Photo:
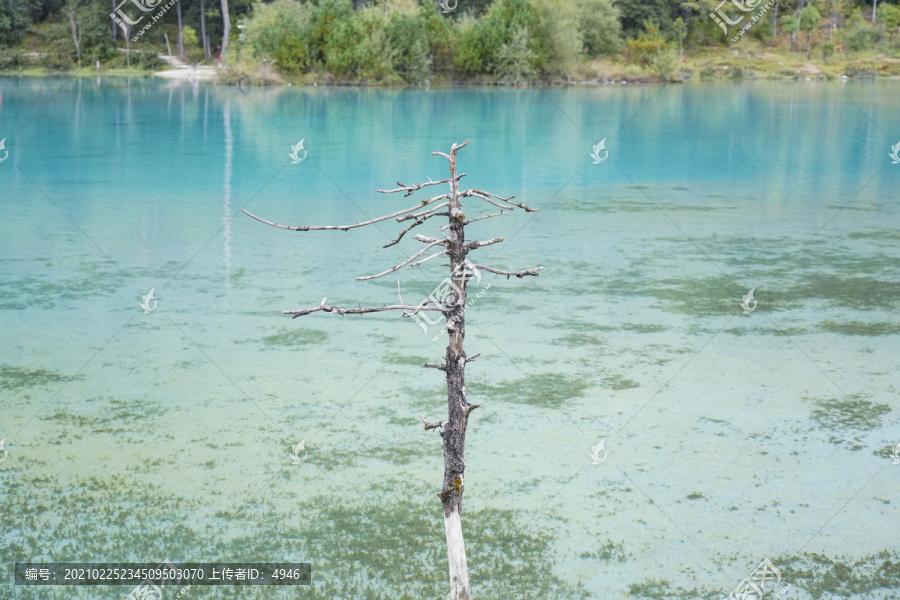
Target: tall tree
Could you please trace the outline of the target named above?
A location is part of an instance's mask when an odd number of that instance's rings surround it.
[[[801,14],[799,25],[800,29],[806,33],[807,47],[807,57],[811,58],[811,50],[810,41],[811,31],[818,28],[821,23],[821,16],[817,9],[811,5],[805,8]]]
[[[201,41],[204,52],[204,57],[208,60],[210,57],[210,51],[206,32],[205,11],[205,5],[204,0],[200,0],[200,11],[201,33]]]
[[[182,18],[181,1],[176,1],[177,9],[178,40],[178,48],[179,58],[183,59],[184,57],[183,25]]]
[[[795,35],[799,30],[799,19],[792,15],[786,15],[782,17],[782,27],[786,33],[790,33],[791,51],[794,51],[795,47]]]
[[[521,203],[477,189],[459,190],[459,180],[466,174],[457,172],[457,151],[467,145],[468,141],[462,144],[453,144],[449,155],[441,152],[431,153],[448,159],[450,171],[449,179],[410,185],[398,184],[399,189],[377,190],[382,193],[404,192],[408,196],[427,186],[449,184],[450,191],[422,201],[410,208],[352,225],[300,226],[279,225],[243,211],[254,219],[276,227],[295,231],[332,230],[345,231],[394,218],[399,222],[415,220],[384,248],[398,244],[406,233],[436,216],[447,216],[449,221],[440,231],[450,230],[445,237],[437,238],[416,234],[411,238],[427,245],[405,261],[383,272],[356,279],[367,280],[388,275],[407,265],[416,266],[439,256],[447,256],[450,260],[450,274],[433,294],[417,306],[403,304],[398,281],[398,305],[351,309],[325,305],[325,297],[317,308],[284,311],[296,317],[320,311],[341,315],[401,310],[404,316],[421,320],[418,314],[423,311],[436,311],[443,315],[449,337],[443,364],[423,364],[427,368],[439,369],[445,373],[448,404],[448,419],[431,423],[422,415],[425,430],[439,430],[443,441],[444,471],[442,490],[438,495],[442,503],[449,562],[449,575],[452,600],[470,600],[467,562],[461,524],[462,501],[465,490],[465,464],[464,452],[469,413],[482,405],[467,403],[465,384],[465,365],[475,359],[478,353],[468,358],[464,350],[466,297],[468,280],[480,276],[480,271],[515,277],[538,276],[541,266],[517,272],[505,271],[471,263],[466,256],[478,248],[503,241],[503,237],[482,241],[465,242],[465,226],[475,221],[506,214],[517,207],[533,213],[537,211]],[[499,208],[500,212],[467,220],[462,208],[463,198],[477,198]],[[422,259],[418,258],[435,246],[444,249]]]
[[[223,24],[224,29],[221,48],[221,62],[222,66],[227,66],[227,50],[229,39],[231,26],[228,5],[228,0],[221,0]]]
[[[81,65],[81,43],[82,35],[80,18],[78,16],[78,7],[75,1],[71,0],[66,7],[67,14],[77,55],[77,61],[79,68]]]

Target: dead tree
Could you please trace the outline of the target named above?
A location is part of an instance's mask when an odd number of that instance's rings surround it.
[[[444,472],[442,491],[437,495],[442,502],[449,561],[450,597],[454,600],[471,600],[465,550],[460,518],[465,487],[465,465],[464,452],[468,418],[471,412],[482,405],[467,403],[465,387],[465,365],[476,358],[478,354],[468,358],[464,350],[466,295],[467,282],[480,270],[500,275],[522,277],[539,275],[540,266],[522,271],[505,271],[469,262],[467,255],[474,250],[503,241],[502,237],[481,241],[465,242],[465,226],[476,221],[503,215],[517,207],[529,212],[537,211],[513,200],[514,196],[506,198],[477,189],[459,190],[459,180],[466,175],[457,173],[457,151],[467,145],[468,141],[460,145],[453,143],[449,155],[439,152],[431,153],[449,160],[450,178],[411,185],[397,182],[398,188],[389,190],[376,190],[381,193],[405,192],[406,197],[425,187],[448,183],[451,191],[420,202],[415,206],[369,220],[348,225],[302,226],[285,226],[263,219],[244,210],[251,218],[275,227],[296,231],[333,230],[345,231],[392,219],[400,223],[414,221],[384,248],[395,245],[411,230],[422,225],[431,217],[446,216],[450,222],[439,229],[441,233],[448,231],[445,237],[437,238],[416,234],[411,238],[426,244],[423,248],[399,264],[378,274],[358,277],[359,281],[386,276],[406,266],[417,266],[440,256],[449,256],[450,275],[446,280],[446,293],[437,299],[433,294],[418,305],[403,304],[398,281],[398,304],[361,308],[348,308],[326,305],[324,297],[317,308],[283,311],[294,318],[320,311],[341,315],[400,310],[405,318],[417,318],[420,311],[437,311],[443,314],[449,339],[443,364],[423,364],[446,373],[448,416],[446,420],[430,423],[425,416],[421,417],[425,430],[438,429],[443,440]],[[501,210],[494,213],[467,220],[462,204],[463,198],[476,198]],[[442,249],[424,258],[419,257],[436,246]]]

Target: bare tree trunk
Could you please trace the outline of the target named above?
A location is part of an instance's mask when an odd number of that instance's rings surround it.
[[[231,24],[228,8],[228,0],[221,0],[223,23],[224,29],[222,41],[221,56],[221,62],[222,66],[227,66],[227,51],[229,40]]]
[[[773,40],[776,36],[777,32],[778,12],[779,4],[780,3],[776,2],[774,8],[772,26],[772,34],[771,36]]]
[[[127,68],[131,69],[130,68],[130,29],[131,29],[130,25],[126,25],[127,29],[125,37],[126,45],[126,56]]]
[[[874,26],[876,20],[876,16],[877,0],[873,0],[872,21],[872,22]]]
[[[178,48],[179,58],[184,58],[183,30],[182,18],[181,3],[176,1],[177,9],[178,35]]]
[[[80,38],[74,15],[74,12],[69,12],[69,20],[72,32],[73,40],[76,48],[78,65],[81,66]]]
[[[470,276],[466,269],[463,218],[460,205],[455,148],[451,153],[450,166],[450,226],[448,252],[450,257],[453,297],[447,300],[452,308],[446,315],[446,322],[449,339],[445,361],[448,401],[449,423],[444,426],[441,431],[445,467],[442,490],[439,496],[442,502],[448,553],[451,596],[452,600],[471,600],[465,549],[461,523],[462,502],[465,483],[464,479],[465,465],[464,451],[468,414],[473,408],[467,403],[465,389],[465,372],[466,356],[464,351],[466,286]]]
[[[118,27],[116,25],[115,21],[113,21],[112,30],[113,30],[112,39],[114,43],[117,39],[117,31]],[[112,4],[112,13],[114,14],[116,11],[116,0],[111,0]]]
[[[170,43],[166,32],[164,32],[164,36],[166,44],[167,50],[167,55],[172,56]]]
[[[201,32],[201,37],[204,54],[205,58],[209,60],[209,50],[208,41],[206,33],[205,18],[205,7],[204,0],[200,0],[200,10]]]

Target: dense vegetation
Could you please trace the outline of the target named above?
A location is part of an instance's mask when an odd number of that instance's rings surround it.
[[[459,0],[454,10],[454,0],[380,0],[178,0],[148,29],[138,32],[151,21],[146,17],[128,29],[114,24],[109,13],[117,8],[116,0],[21,0],[0,4],[0,69],[17,70],[39,67],[51,69],[91,68],[98,62],[105,68],[161,68],[158,53],[178,55],[186,62],[217,62],[223,47],[232,79],[423,84],[435,80],[512,84],[537,80],[554,81],[588,77],[606,71],[589,68],[593,64],[614,64],[626,73],[651,73],[662,79],[672,78],[691,54],[701,50],[732,46],[760,54],[780,52],[827,64],[829,59],[876,51],[890,62],[900,57],[900,7],[888,1],[860,4],[855,0],[786,0],[767,7],[767,0],[742,0],[754,9],[744,13],[732,2],[720,5],[714,0]],[[131,19],[153,16],[166,0],[126,0],[120,8]],[[711,16],[719,8],[732,21],[745,18],[726,33]]]

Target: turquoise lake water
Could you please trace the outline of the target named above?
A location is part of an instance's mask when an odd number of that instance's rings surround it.
[[[484,405],[470,420],[463,524],[475,599],[723,599],[766,558],[781,571],[767,598],[900,598],[900,460],[891,459],[900,440],[900,167],[887,155],[900,140],[900,81],[765,83],[681,86],[618,85],[542,90],[477,89],[235,88],[141,80],[0,79],[0,133],[9,155],[0,165],[0,428],[6,458],[0,465],[0,599],[126,598],[131,587],[15,587],[13,562],[310,562],[311,587],[191,587],[180,598],[438,599],[448,591],[446,550],[439,499],[443,467],[439,436],[420,425],[447,414],[443,374],[420,365],[440,361],[447,340],[395,312],[341,317],[319,313],[292,320],[281,311],[328,304],[371,306],[396,303],[398,276],[404,301],[417,303],[444,279],[440,259],[373,281],[355,281],[400,263],[422,247],[412,239],[382,250],[406,225],[391,220],[349,232],[277,230],[242,215],[241,208],[285,225],[348,224],[399,210],[446,189],[432,186],[407,199],[375,190],[445,178],[448,162],[430,153],[470,140],[458,155],[463,187],[483,189],[540,208],[471,224],[468,237],[506,241],[476,251],[470,260],[508,271],[543,265],[540,277],[521,280],[484,273],[468,294],[484,292],[467,312],[466,351],[482,355],[467,368],[467,399]],[[467,215],[496,212],[481,201],[466,201]],[[607,159],[595,165],[588,153],[603,139]],[[288,154],[302,138],[307,158],[295,165]],[[303,439],[306,459],[294,465],[290,449]],[[145,314],[139,303],[152,288],[155,309]],[[438,218],[417,231],[437,237]]]

